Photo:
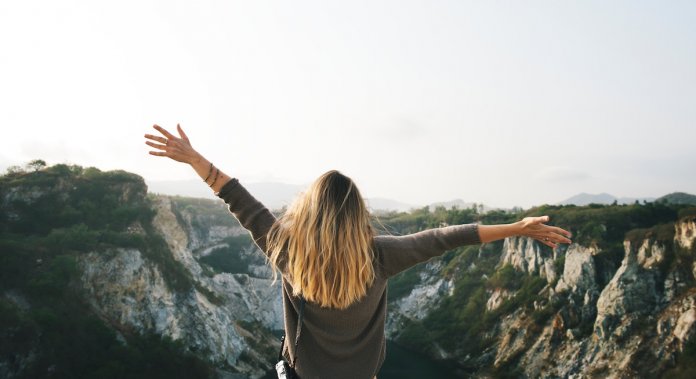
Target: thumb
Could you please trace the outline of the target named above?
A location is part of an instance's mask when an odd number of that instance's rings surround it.
[[[545,223],[549,221],[549,217],[545,215],[545,216],[530,217],[530,223],[533,224],[540,224]]]

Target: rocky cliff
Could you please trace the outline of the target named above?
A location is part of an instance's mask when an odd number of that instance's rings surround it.
[[[247,233],[233,221],[233,215],[227,215],[231,220],[208,220],[205,229],[195,228],[193,219],[207,217],[197,209],[192,208],[176,211],[177,198],[159,195],[151,197],[156,212],[152,224],[164,239],[172,255],[187,271],[203,291],[195,288],[185,292],[174,291],[167,286],[158,267],[147,260],[137,249],[113,249],[107,254],[96,252],[83,255],[79,261],[83,272],[81,281],[94,311],[120,328],[128,328],[139,332],[152,331],[182,342],[187,347],[222,367],[227,367],[253,378],[263,376],[271,364],[272,353],[279,344],[271,331],[282,329],[282,307],[278,282],[272,285],[271,274],[264,264],[259,251],[249,242],[247,247],[234,253],[247,256],[256,263],[245,273],[211,273],[205,270],[197,259],[213,249],[226,247],[224,238]],[[221,206],[211,201],[206,206]]]
[[[510,238],[493,248],[493,258],[498,260],[494,273],[511,266],[517,273],[515,278],[543,279],[526,303],[522,299],[525,288],[496,288],[489,286],[481,297],[486,309],[478,317],[485,320],[475,325],[483,342],[481,350],[470,352],[455,343],[444,349],[440,337],[423,345],[421,349],[434,357],[454,360],[465,369],[461,374],[473,377],[583,378],[609,377],[613,378],[656,377],[676,372],[691,351],[696,331],[696,272],[693,225],[694,217],[685,217],[673,223],[629,234],[623,244],[623,258],[617,267],[612,266],[601,247],[594,244],[587,246],[577,243],[551,250],[525,238]],[[406,296],[392,301],[390,320],[401,320],[402,331],[392,325],[391,336],[407,344],[413,339],[404,320],[419,321],[433,333],[440,326],[435,322],[444,317],[440,312],[453,310],[440,305],[456,299],[456,291],[450,290],[472,270],[461,270],[457,275],[441,269],[442,264],[435,260],[420,271],[421,279]],[[483,283],[500,283],[498,274],[484,274]],[[471,293],[469,299],[476,299],[476,293]],[[458,339],[467,340],[463,332]]]
[[[128,346],[133,336],[153,334],[172,341],[215,367],[221,376],[231,378],[257,378],[267,374],[279,347],[278,331],[282,329],[282,307],[279,282],[272,284],[271,274],[261,253],[221,201],[152,195],[147,195],[142,179],[126,173],[103,173],[95,169],[61,166],[46,171],[5,178],[0,187],[2,246],[11,250],[17,239],[27,246],[26,251],[17,256],[27,261],[15,261],[9,250],[3,250],[0,258],[35,277],[19,278],[13,282],[3,279],[0,296],[0,320],[9,317],[32,318],[34,310],[51,307],[52,299],[39,292],[34,297],[34,283],[48,280],[65,287],[82,309],[78,311],[74,305],[69,311],[96,316],[115,333],[121,344]],[[39,335],[25,357],[0,355],[0,377],[26,377],[42,346]],[[55,262],[64,261],[72,267],[64,283],[54,277]],[[218,266],[217,262],[232,257],[237,265]],[[18,329],[13,327],[7,330],[0,328],[0,334],[11,337]],[[60,363],[49,363],[48,370],[60,371]],[[214,255],[218,261],[205,260]],[[25,364],[12,364],[23,359]]]

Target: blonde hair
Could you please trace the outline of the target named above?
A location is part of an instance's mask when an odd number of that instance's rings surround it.
[[[344,309],[364,296],[375,278],[372,246],[374,234],[368,210],[357,188],[351,179],[337,171],[333,170],[324,174],[315,181],[305,193],[301,194],[271,228],[268,237],[268,251],[275,278],[278,267],[285,272],[295,296],[303,296],[307,301],[316,303],[323,307]]]

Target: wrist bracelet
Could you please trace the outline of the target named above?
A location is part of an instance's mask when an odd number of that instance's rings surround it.
[[[210,185],[211,189],[217,180],[219,175],[219,170],[216,166],[216,173],[213,181]]]
[[[208,179],[209,179],[212,172],[213,166],[212,161],[210,164],[209,171],[207,177],[203,181],[207,183]]]

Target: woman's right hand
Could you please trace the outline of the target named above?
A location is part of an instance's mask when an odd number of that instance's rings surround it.
[[[569,244],[573,241],[569,239],[572,235],[568,230],[557,227],[544,224],[550,220],[549,216],[532,217],[526,217],[522,220],[517,222],[519,229],[518,235],[530,237],[552,248],[556,248],[559,243],[564,243]]]
[[[176,161],[189,164],[193,164],[200,159],[200,154],[195,150],[193,148],[188,138],[178,123],[177,128],[180,137],[176,137],[160,126],[155,124],[153,128],[159,131],[164,137],[147,134],[144,137],[152,141],[145,141],[146,144],[162,151],[149,151],[149,154],[159,156],[168,157]]]

